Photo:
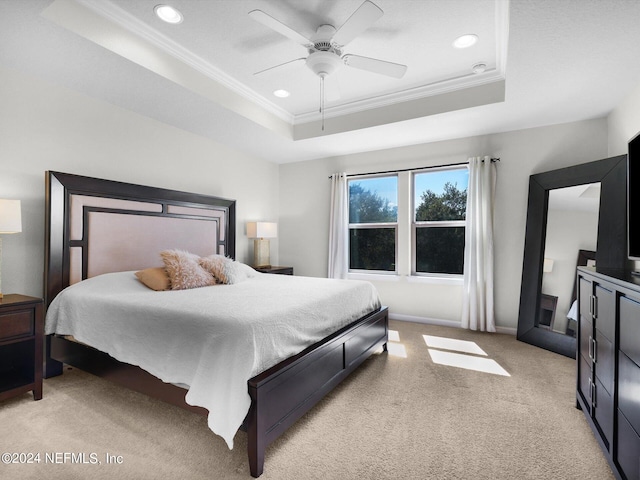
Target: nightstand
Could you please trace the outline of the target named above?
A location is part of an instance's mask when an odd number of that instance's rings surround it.
[[[34,400],[42,399],[43,343],[44,326],[43,321],[43,299],[15,294],[5,294],[0,301],[0,401],[28,392],[33,391]]]
[[[263,273],[280,274],[289,275],[293,275],[293,267],[281,266],[272,266],[266,267],[254,267],[255,270]]]
[[[538,323],[537,326],[540,328],[548,330],[553,330],[554,322],[558,298],[559,297],[545,294],[541,294]]]

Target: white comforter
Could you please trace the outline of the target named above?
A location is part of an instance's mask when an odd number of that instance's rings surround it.
[[[247,380],[380,306],[376,289],[368,282],[300,277],[257,273],[254,277],[233,285],[219,285],[188,290],[156,292],[142,285],[130,271],[98,276],[70,286],[60,293],[48,307],[45,330],[47,334],[73,335],[77,340],[107,353],[120,361],[139,366],[165,382],[189,386],[186,403],[208,409],[208,425],[213,432],[223,437],[229,447],[233,448],[233,438],[247,413],[251,402],[247,390]]]

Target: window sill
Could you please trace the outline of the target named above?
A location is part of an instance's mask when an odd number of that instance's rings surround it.
[[[353,280],[378,281],[386,281],[391,282],[403,280],[401,279],[404,278],[396,274],[391,274],[369,273],[348,273],[346,278]]]
[[[462,286],[464,282],[462,276],[419,276],[414,275],[406,277],[408,282],[411,283],[436,284],[443,285],[457,285]]]
[[[463,276],[422,276],[408,275],[365,273],[348,273],[347,279],[358,280],[388,282],[396,282],[403,281],[408,283],[427,284],[450,285],[463,286]]]

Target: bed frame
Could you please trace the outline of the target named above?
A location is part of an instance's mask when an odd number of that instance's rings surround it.
[[[180,248],[203,256],[216,252],[235,258],[235,201],[209,196],[54,172],[46,172],[46,207],[45,306],[49,305],[55,296],[67,286],[87,278],[104,273],[160,266],[158,252],[167,248]],[[243,426],[247,433],[250,474],[256,478],[263,473],[265,448],[380,347],[385,351],[388,337],[388,314],[386,306],[368,314],[294,356],[283,361],[249,380],[248,389],[252,402]],[[45,361],[45,378],[62,374],[63,362],[148,395],[204,415],[208,413],[205,409],[185,404],[185,389],[164,382],[138,367],[120,362],[107,354],[57,335],[50,335],[46,338]]]

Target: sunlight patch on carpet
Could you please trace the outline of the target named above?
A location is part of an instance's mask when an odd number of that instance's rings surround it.
[[[387,350],[389,355],[396,357],[403,358],[407,358],[406,348],[404,344],[400,343],[399,331],[388,329],[388,337]]]
[[[477,355],[488,356],[475,342],[428,335],[423,335],[424,340],[429,348],[430,347],[445,350],[449,350]]]
[[[389,342],[387,346],[389,355],[402,358],[407,358],[407,354],[406,349],[404,345],[400,343],[393,343]]]
[[[511,376],[497,362],[491,359],[479,357],[471,355],[443,351],[430,348],[428,350],[433,362],[437,364],[455,367],[503,376]]]
[[[433,362],[439,364],[505,376],[511,376],[496,361],[488,358],[481,358],[488,356],[486,352],[474,342],[450,338],[427,335],[422,336],[428,348],[429,353]]]
[[[393,330],[389,329],[388,332],[388,339],[389,341],[398,342],[400,341],[399,333],[397,330]]]

